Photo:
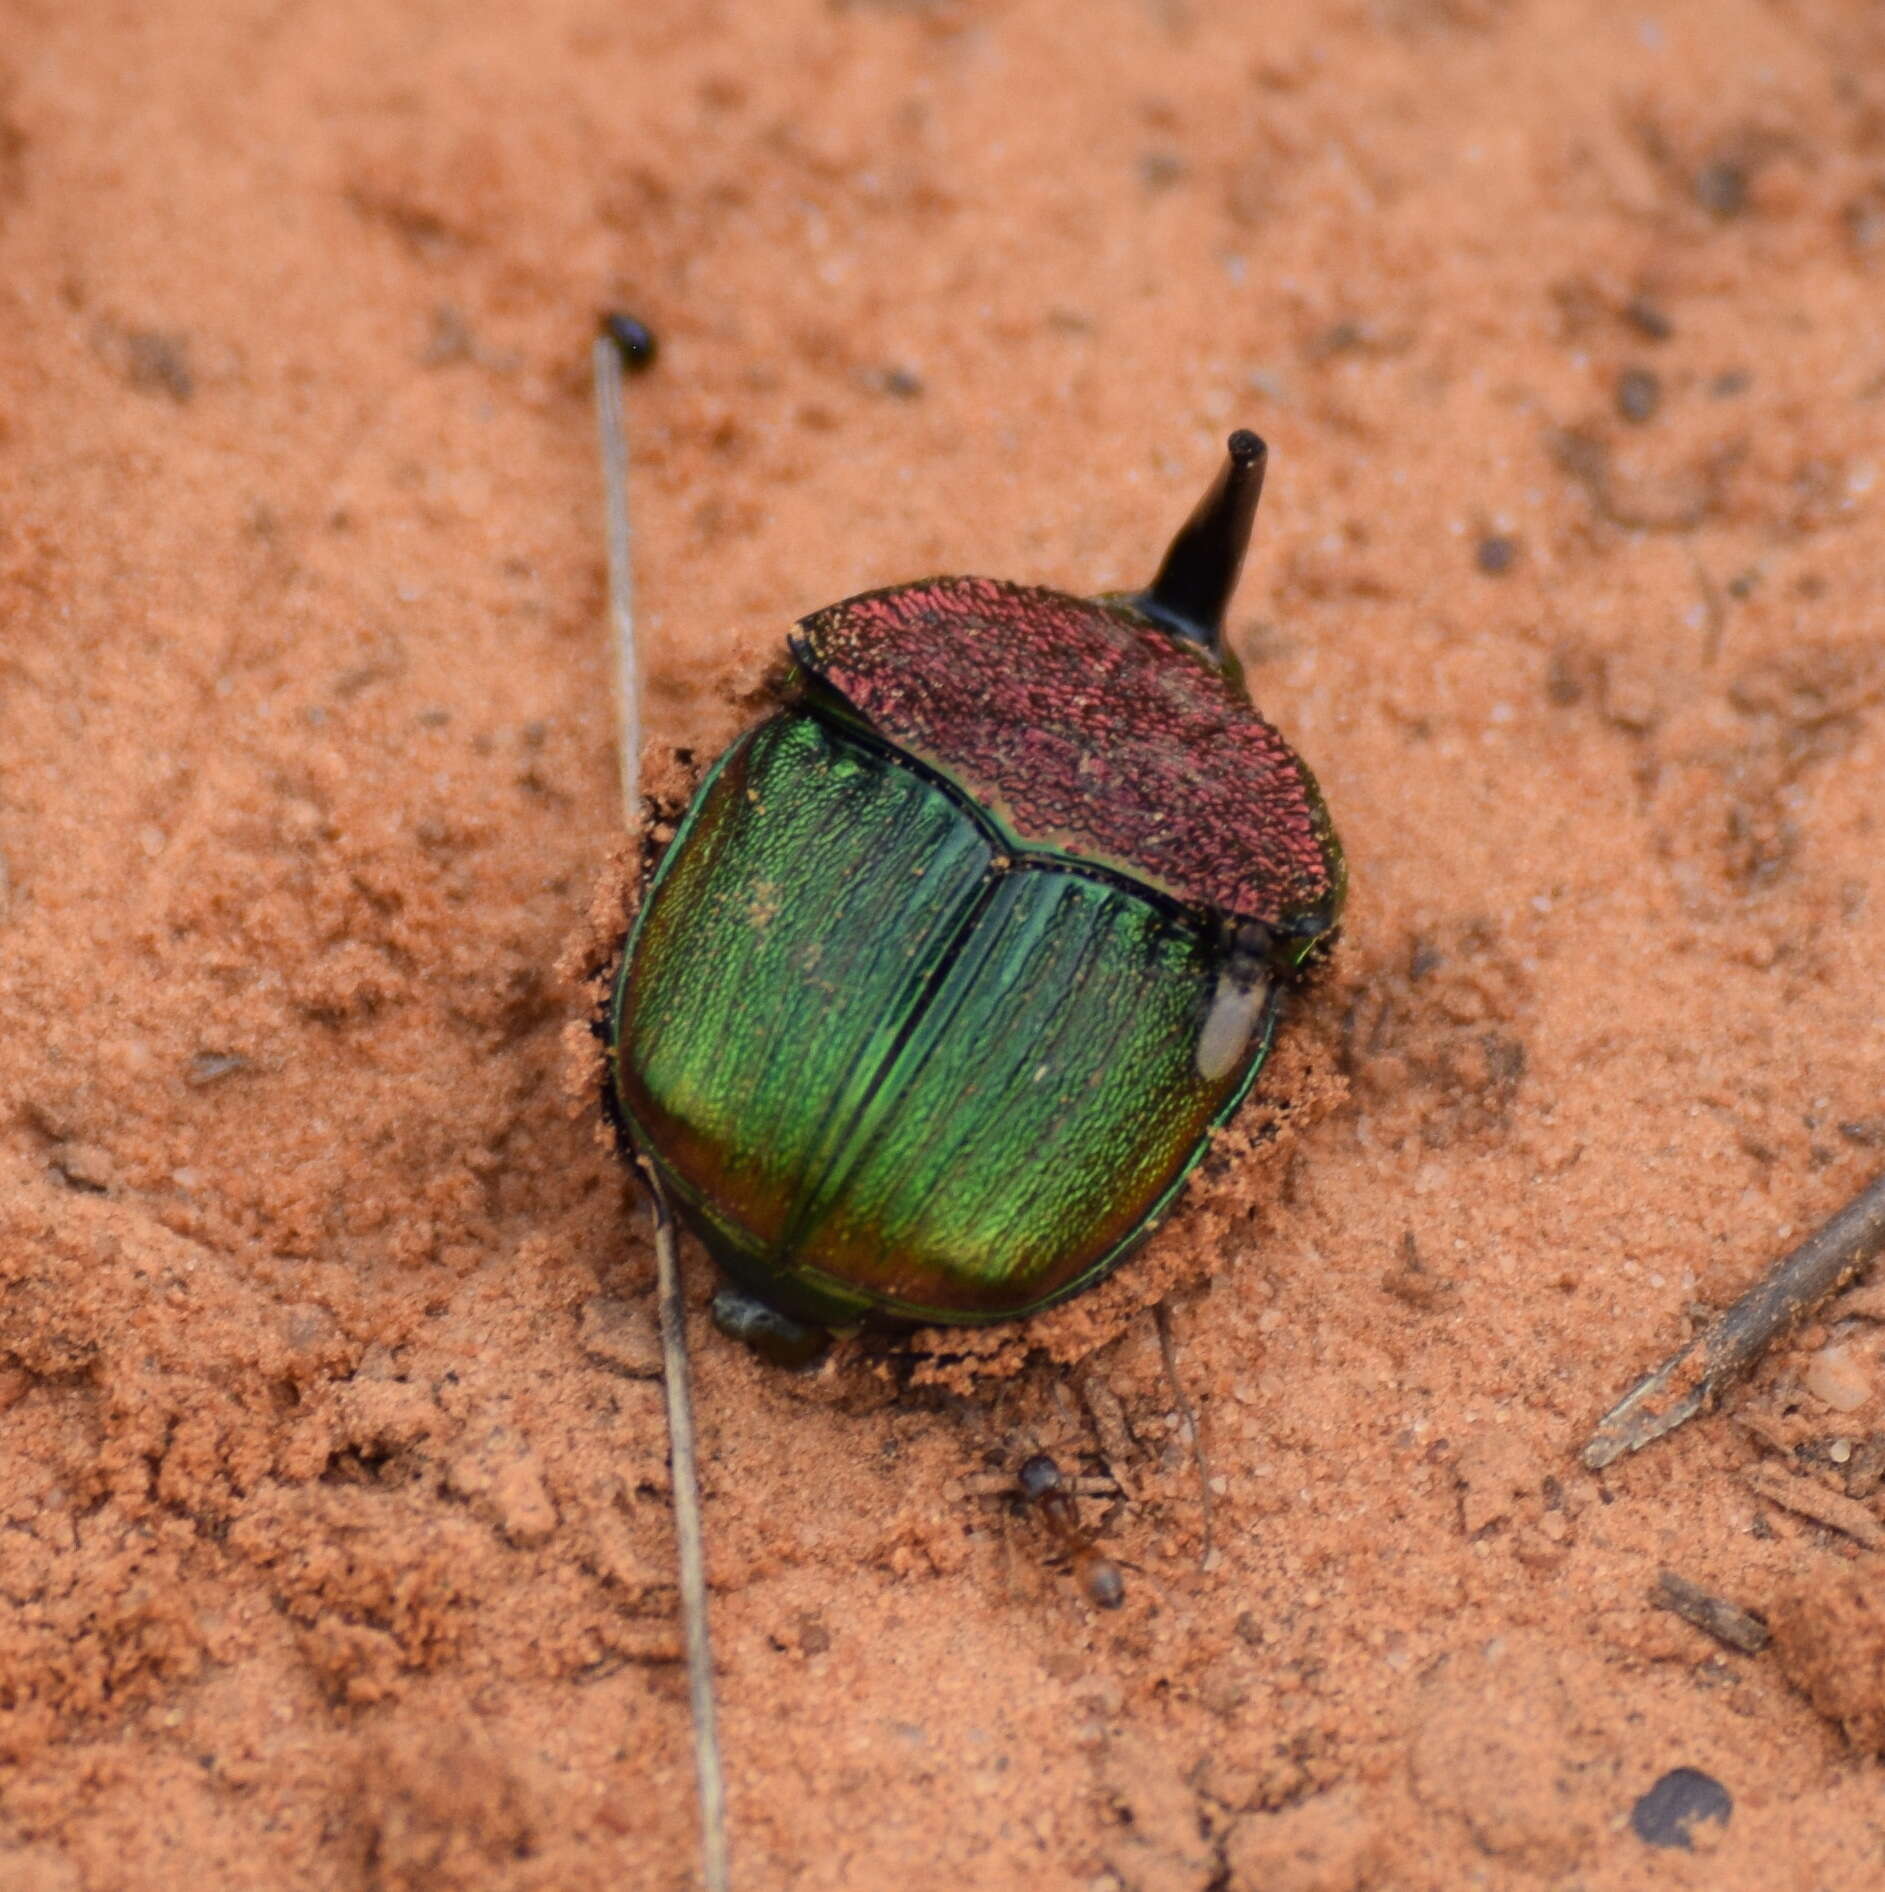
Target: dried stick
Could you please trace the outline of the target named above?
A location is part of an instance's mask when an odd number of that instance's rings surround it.
[[[1779,1465],[1770,1463],[1756,1466],[1745,1476],[1748,1487],[1775,1505],[1849,1537],[1869,1551],[1885,1551],[1885,1527],[1865,1504],[1821,1485],[1813,1478],[1795,1475]]]
[[[1793,1327],[1885,1248],[1885,1177],[1884,1173],[1811,1235],[1768,1269],[1761,1279],[1708,1327],[1634,1387],[1600,1422],[1583,1450],[1583,1464],[1596,1471],[1639,1449],[1715,1405],[1723,1391],[1749,1370],[1776,1338]]]
[[[1748,1654],[1759,1654],[1771,1640],[1767,1624],[1759,1617],[1669,1570],[1662,1570],[1649,1601],[1669,1611],[1728,1646]]]
[[[641,698],[637,643],[634,625],[627,440],[623,411],[624,372],[645,368],[653,359],[653,338],[641,325],[623,317],[607,317],[593,345],[592,355],[599,441],[604,482],[609,606],[616,706],[620,788],[625,826],[632,834],[640,825]]]
[[[727,1892],[730,1884],[723,1775],[718,1742],[697,1460],[685,1326],[685,1302],[672,1214],[657,1176],[643,1165],[652,1197],[659,1325],[662,1347],[681,1611],[689,1687],[701,1828],[702,1869],[706,1892]],[[617,705],[618,760],[625,825],[631,834],[640,826],[640,689],[633,615],[627,452],[622,395],[624,370],[645,367],[653,360],[653,336],[627,317],[609,317],[594,345],[593,362],[607,517],[610,612]]]
[[[723,1778],[718,1740],[690,1374],[685,1335],[685,1302],[671,1212],[658,1178],[647,1172],[653,1202],[657,1264],[659,1323],[662,1346],[681,1603],[700,1808],[703,1874],[707,1892],[727,1892],[730,1883]]]

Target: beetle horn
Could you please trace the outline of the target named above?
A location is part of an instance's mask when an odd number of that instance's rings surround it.
[[[1262,489],[1267,460],[1267,444],[1254,432],[1239,429],[1228,438],[1228,458],[1216,479],[1173,540],[1150,588],[1132,599],[1137,608],[1169,630],[1194,641],[1215,655],[1222,652],[1225,614],[1238,583]]]

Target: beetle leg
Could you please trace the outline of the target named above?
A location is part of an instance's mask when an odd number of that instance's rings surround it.
[[[830,1344],[831,1336],[827,1330],[798,1321],[740,1287],[729,1283],[719,1286],[711,1304],[711,1317],[721,1333],[745,1344],[773,1364],[790,1367],[808,1366],[822,1355]]]

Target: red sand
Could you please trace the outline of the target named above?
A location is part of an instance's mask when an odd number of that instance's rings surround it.
[[[1234,1134],[1203,1190],[1115,1291],[995,1343],[968,1389],[897,1392],[855,1359],[800,1382],[698,1333],[711,1569],[741,1887],[1356,1892],[1359,1887],[1870,1888],[1885,1875],[1885,1775],[1841,1732],[1879,1726],[1875,1532],[1885,1529],[1885,1309],[1849,1298],[1719,1415],[1598,1479],[1574,1455],[1612,1398],[1881,1162],[1885,625],[1885,16],[1862,0],[1050,4],[79,6],[3,0],[0,35],[0,1885],[32,1892],[687,1885],[695,1832],[642,1214],[561,1079],[574,992],[552,974],[616,839],[586,338],[598,307],[631,306],[663,334],[662,366],[632,389],[652,770],[670,792],[738,728],[792,618],[837,596],[941,568],[1096,590],[1142,582],[1238,423],[1271,440],[1270,489],[1233,634],[1260,702],[1315,766],[1351,854],[1355,900],[1339,966],[1265,1092],[1305,1106],[1263,1162]],[[964,1485],[1037,1444],[1127,1485],[1104,1541],[1128,1569],[1127,1608],[1093,1615],[1027,1524]],[[1713,1774],[1735,1807],[1689,1854],[1644,1844],[1631,1805],[1675,1766]],[[1783,1623],[1783,1649],[1737,1655],[1649,1604],[1665,1567]],[[1144,1304],[1174,1283],[1177,1344],[1211,1449],[1216,1555],[1202,1571],[1196,1480]]]

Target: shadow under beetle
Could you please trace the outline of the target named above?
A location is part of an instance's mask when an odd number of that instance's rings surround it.
[[[1223,630],[1264,481],[1265,444],[1243,430],[1146,591],[1091,599],[986,578],[941,577],[866,593],[812,614],[793,628],[781,706],[712,764],[657,865],[626,941],[603,1023],[609,1109],[629,1153],[646,1164],[731,1284],[715,1299],[716,1320],[776,1359],[811,1358],[833,1326],[992,1322],[1031,1314],[1094,1285],[1152,1231],[1252,1086],[1271,1044],[1281,997],[1333,940],[1346,887],[1342,854],[1311,771],[1251,703]]]

